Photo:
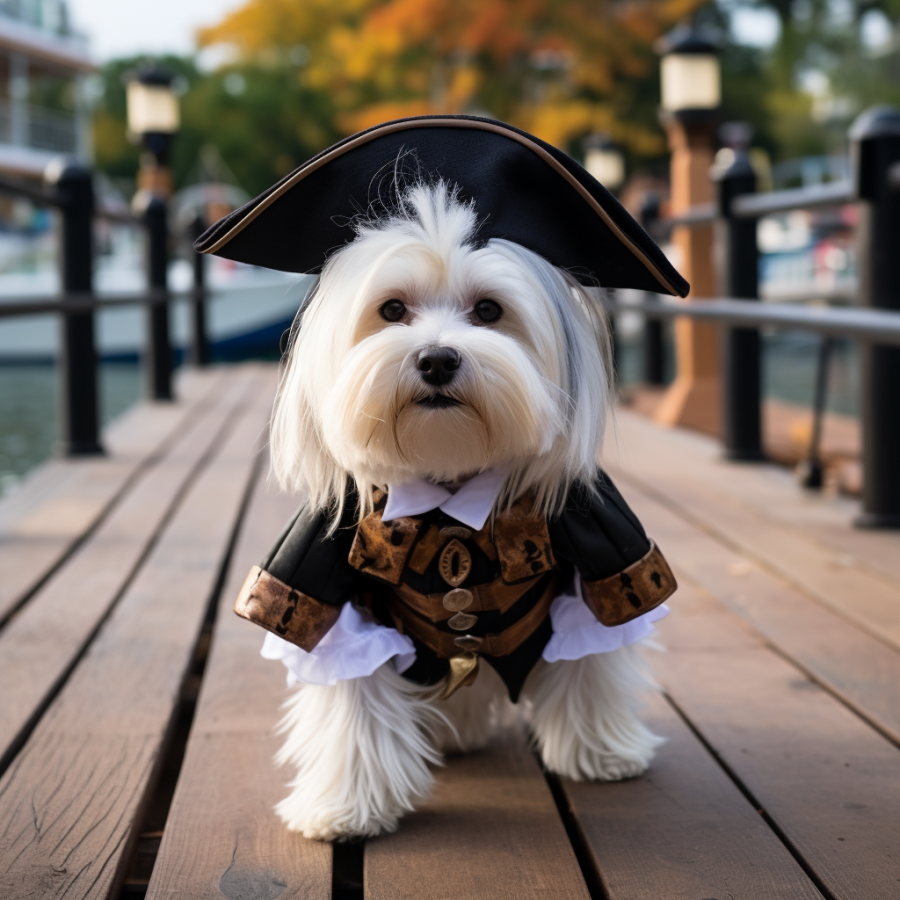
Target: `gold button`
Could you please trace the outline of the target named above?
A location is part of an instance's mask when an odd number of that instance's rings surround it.
[[[477,616],[463,612],[458,612],[448,620],[448,625],[455,630],[460,631],[464,631],[475,625],[477,621]]]
[[[472,635],[464,635],[453,638],[454,644],[464,650],[469,650],[474,651],[479,649],[483,642],[483,639]]]
[[[440,529],[440,536],[442,540],[449,540],[454,538],[464,540],[471,538],[472,534],[470,529],[459,526],[447,526]]]
[[[447,593],[444,597],[442,602],[445,609],[452,612],[459,612],[467,609],[472,605],[474,598],[472,592],[461,588],[457,588]]]

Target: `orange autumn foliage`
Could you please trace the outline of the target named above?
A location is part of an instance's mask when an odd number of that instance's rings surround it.
[[[336,127],[346,134],[392,118],[429,113],[478,113],[509,121],[561,147],[592,131],[607,131],[639,155],[653,155],[664,147],[656,124],[634,118],[635,84],[653,77],[656,63],[651,47],[656,38],[706,0],[251,0],[197,36],[202,46],[229,45],[243,64],[275,65],[295,57],[299,46],[310,60],[300,74],[307,86],[326,91],[332,103]]]

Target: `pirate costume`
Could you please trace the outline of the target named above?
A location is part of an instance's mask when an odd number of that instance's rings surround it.
[[[472,680],[483,657],[499,672],[514,701],[536,660],[574,659],[633,643],[651,632],[676,584],[668,565],[607,476],[598,471],[594,486],[572,488],[560,516],[534,516],[528,495],[491,515],[506,473],[489,471],[475,476],[455,491],[423,481],[391,486],[379,493],[375,511],[357,524],[357,496],[349,488],[341,521],[330,536],[327,513],[291,520],[262,564],[251,571],[237,601],[236,612],[269,630],[262,654],[283,660],[293,680],[323,684],[369,675],[390,659],[405,676],[425,685],[445,680],[445,695]],[[473,116],[423,116],[378,125],[335,144],[214,225],[194,245],[198,251],[284,271],[317,273],[331,254],[356,236],[350,224],[357,217],[393,210],[404,182],[439,179],[476,204],[479,244],[501,237],[526,247],[585,283],[686,296],[690,287],[620,203],[572,158],[537,138],[507,124]]]
[[[368,675],[392,657],[398,670],[417,683],[434,684],[447,677],[446,694],[475,678],[479,657],[488,659],[515,701],[528,674],[541,656],[549,662],[609,651],[644,638],[667,610],[662,603],[677,587],[668,565],[607,476],[599,473],[594,492],[574,487],[560,516],[548,518],[533,515],[528,497],[489,518],[506,474],[488,470],[465,483],[456,493],[422,480],[394,488],[379,496],[375,511],[355,527],[356,496],[351,490],[346,498],[344,519],[330,538],[325,514],[292,520],[261,565],[251,571],[236,603],[236,612],[270,631],[262,655],[284,661],[293,680],[323,684]]]

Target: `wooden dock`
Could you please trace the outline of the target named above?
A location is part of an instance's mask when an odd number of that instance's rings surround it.
[[[177,898],[385,900],[547,898],[629,900],[750,900],[826,898],[897,900],[900,882],[900,533],[855,531],[852,500],[804,494],[781,468],[723,463],[713,440],[666,429],[623,409],[608,445],[608,470],[673,565],[681,585],[658,635],[666,649],[650,656],[665,692],[648,700],[651,725],[668,739],[647,776],[617,784],[578,784],[546,777],[518,731],[498,739],[488,751],[449,760],[434,796],[393,835],[336,848],[288,834],[272,812],[288,776],[270,763],[277,741],[272,732],[285,691],[282,667],[259,658],[260,632],[230,612],[239,585],[293,510],[291,500],[266,490],[265,426],[275,386],[273,367],[251,365],[182,374],[176,404],[139,405],[108,429],[108,458],[47,463],[0,510],[0,898]]]

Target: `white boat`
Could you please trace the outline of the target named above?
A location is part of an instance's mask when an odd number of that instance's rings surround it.
[[[270,271],[212,258],[208,265],[209,298],[206,324],[214,355],[217,359],[276,354],[280,333],[289,326],[313,278]],[[0,319],[0,364],[53,362],[59,353],[59,315]],[[137,306],[100,310],[95,319],[98,352],[102,359],[136,360],[144,343],[146,309]],[[101,259],[96,269],[95,286],[98,295],[141,293],[147,285],[140,267],[141,247],[136,241],[132,247],[120,248],[110,257]],[[47,259],[38,259],[33,271],[0,274],[0,305],[7,299],[44,298],[59,291],[59,277]],[[187,302],[174,301],[170,315],[172,346],[182,349],[190,343],[190,316]],[[170,266],[169,286],[175,292],[188,290],[193,282],[190,264],[185,260],[174,260]]]

